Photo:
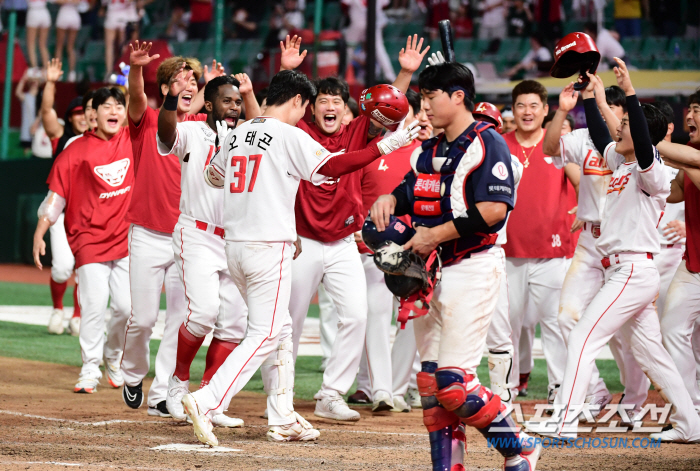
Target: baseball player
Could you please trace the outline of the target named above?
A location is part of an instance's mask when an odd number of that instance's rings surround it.
[[[588,129],[579,129],[562,136],[556,130],[577,103],[578,95],[574,93],[572,82],[560,94],[559,107],[553,118],[550,132],[546,133],[543,147],[546,153],[552,156],[555,166],[560,169],[571,163],[580,167],[580,177],[576,220],[570,231],[582,229],[571,265],[567,271],[560,296],[558,321],[564,340],[568,343],[570,333],[595,295],[604,284],[605,270],[600,263],[602,256],[595,246],[600,234],[600,225],[608,186],[612,173],[594,145]],[[627,343],[621,334],[616,334],[610,342],[610,347],[618,364],[625,389],[623,403],[635,405],[633,410],[639,411],[647,396],[649,382],[634,358]],[[623,91],[616,86],[606,88],[594,78],[597,87],[596,100],[605,117],[608,130],[618,125],[626,110],[626,99]],[[585,402],[598,406],[601,411],[613,398],[594,364]],[[626,423],[629,417],[622,417]]]
[[[572,257],[573,249],[567,219],[569,187],[565,171],[557,169],[552,165],[552,159],[543,152],[542,145],[544,134],[542,122],[547,112],[547,91],[540,83],[526,79],[512,90],[513,108],[517,130],[503,135],[511,153],[517,157],[523,166],[523,173],[518,192],[518,207],[509,218],[507,232],[508,242],[504,247],[507,258],[508,290],[514,354],[512,377],[527,381],[531,364],[520,364],[523,350],[531,350],[535,325],[540,322],[543,347],[547,365],[549,398],[550,402],[563,376],[565,343],[556,320],[560,293],[567,267],[566,257]],[[528,301],[532,302],[531,315],[525,316]],[[528,334],[521,344],[521,333],[524,329]]]
[[[49,194],[39,209],[40,222],[37,232],[41,235],[34,247],[35,264],[40,267],[39,256],[44,250],[43,235],[65,208],[65,222],[67,238],[76,261],[76,267],[81,283],[78,296],[82,312],[80,340],[83,363],[79,380],[73,391],[81,393],[94,393],[102,375],[98,366],[104,357],[107,376],[111,385],[117,388],[114,365],[118,366],[130,304],[130,292],[128,288],[129,264],[127,242],[128,223],[124,220],[134,183],[131,146],[128,129],[121,126],[126,113],[124,95],[117,88],[102,88],[94,93],[93,105],[97,111],[98,130],[87,132],[62,153],[49,174]],[[112,316],[107,331],[106,342],[104,336],[104,315],[111,297]]]
[[[479,384],[476,369],[480,362],[491,317],[496,306],[503,269],[502,251],[494,246],[497,234],[513,205],[514,184],[509,150],[493,125],[475,121],[472,114],[475,91],[473,77],[469,69],[459,63],[442,63],[427,68],[419,75],[419,85],[429,118],[434,126],[444,129],[444,133],[425,142],[411,157],[412,169],[392,194],[380,196],[371,208],[371,217],[378,231],[383,232],[392,215],[410,214],[416,233],[404,247],[431,261],[437,248],[441,248],[442,268],[441,281],[432,294],[428,313],[413,320],[422,365],[417,381],[422,398],[424,423],[429,431],[433,469],[461,469],[460,452],[452,456],[453,431],[462,423],[475,427],[488,438],[511,436],[514,446],[495,446],[505,458],[504,470],[534,470],[541,446],[524,451],[514,432],[491,432],[489,427],[496,426],[511,430],[513,420],[502,414],[505,409],[500,397]]]
[[[134,197],[126,217],[131,226],[129,231],[130,277],[132,308],[127,328],[121,367],[124,380],[123,399],[130,408],[139,408],[143,403],[142,381],[149,369],[149,343],[158,314],[162,289],[165,283],[166,301],[166,316],[165,329],[156,359],[156,375],[148,394],[148,415],[164,417],[169,416],[165,402],[168,380],[175,368],[178,330],[186,316],[187,304],[182,283],[178,275],[174,260],[172,234],[179,215],[181,173],[179,159],[173,155],[166,157],[159,155],[156,142],[157,122],[160,111],[148,107],[143,78],[143,67],[160,56],[149,54],[151,43],[136,42],[131,47],[129,82],[130,100],[128,111],[129,128],[131,132],[136,183]],[[169,81],[184,61],[193,72],[188,89],[180,95],[177,117],[182,121],[207,119],[205,114],[191,115],[190,110],[197,109],[198,92],[197,81],[202,74],[201,64],[196,59],[173,57],[162,62],[157,69],[157,83],[162,96],[167,95]]]
[[[187,317],[178,330],[177,350],[174,374],[169,378],[166,405],[171,415],[177,419],[186,419],[181,400],[189,391],[190,367],[206,336],[213,330],[213,339],[209,347],[202,385],[206,385],[218,368],[238,345],[245,334],[247,311],[245,304],[229,273],[226,263],[223,223],[223,192],[208,186],[200,173],[209,163],[217,147],[216,123],[221,122],[231,129],[237,125],[243,102],[239,81],[231,76],[222,76],[212,79],[205,87],[205,107],[207,111],[207,121],[177,122],[178,97],[189,88],[187,75],[192,76],[193,72],[181,70],[171,79],[169,91],[158,119],[158,149],[162,156],[176,155],[181,161],[182,173],[180,215],[173,234],[173,248],[179,275],[184,287],[187,300]],[[219,426],[238,427],[243,425],[243,420],[226,417],[223,413],[212,416],[213,424]],[[259,114],[251,83],[247,79],[247,109],[254,115]]]
[[[294,324],[293,333],[296,352],[310,302],[321,281],[336,305],[338,314],[338,331],[319,392],[314,396],[317,400],[315,415],[341,421],[358,421],[360,413],[348,408],[343,397],[352,385],[362,355],[362,340],[366,333],[367,311],[366,283],[361,259],[352,235],[361,228],[363,221],[360,173],[314,185],[305,181],[300,183],[295,208],[297,227],[304,249],[303,253],[292,265],[292,290],[295,294],[289,307]],[[374,123],[366,116],[357,117],[348,127],[341,124],[349,96],[348,84],[336,78],[325,78],[318,83],[318,93],[310,106],[315,120],[311,125],[302,120],[296,125],[310,135],[322,146],[333,152],[354,151],[365,148],[368,138],[375,138],[382,129],[380,123]],[[423,40],[414,36],[401,51],[399,59],[402,69],[394,85],[402,92],[408,89],[412,73],[419,67],[427,48],[421,53]],[[306,54],[299,51],[301,40],[295,37],[285,45],[281,43],[282,55],[281,69],[293,69],[300,65]],[[390,390],[388,401],[382,407],[391,406]]]
[[[204,443],[214,446],[219,442],[211,431],[211,415],[220,411],[249,380],[259,367],[263,368],[270,428],[266,436],[272,441],[315,440],[320,433],[294,411],[293,402],[294,363],[292,356],[292,323],[288,308],[291,295],[292,260],[300,251],[295,231],[294,200],[301,178],[320,184],[329,178],[337,178],[362,168],[380,156],[385,155],[408,143],[417,133],[415,127],[405,128],[378,142],[374,141],[363,151],[332,154],[295,126],[305,113],[308,102],[316,93],[313,85],[304,74],[294,71],[281,71],[270,82],[265,116],[245,123],[228,134],[222,142],[221,149],[204,172],[208,182],[224,191],[224,223],[227,259],[230,272],[248,307],[248,324],[245,338],[230,355],[205,387],[194,393],[185,395],[182,401],[186,412],[193,422],[196,436]]]
[[[561,388],[555,399],[555,405],[562,407],[555,433],[561,437],[575,438],[579,414],[585,398],[595,357],[611,337],[619,331],[627,340],[637,361],[661,395],[673,405],[670,419],[675,428],[650,436],[661,441],[700,442],[700,420],[676,367],[662,344],[658,317],[655,312],[654,301],[658,293],[659,277],[653,258],[660,251],[656,227],[671,190],[662,162],[654,146],[663,139],[667,129],[666,119],[660,111],[651,105],[640,105],[623,61],[616,59],[618,65],[614,68],[618,83],[627,96],[627,114],[618,127],[616,142],[610,137],[593,95],[594,80],[584,90],[584,104],[588,126],[595,146],[602,156],[608,168],[613,171],[607,192],[597,247],[604,256],[600,263],[606,268],[604,285],[592,300],[569,336],[566,371]]]

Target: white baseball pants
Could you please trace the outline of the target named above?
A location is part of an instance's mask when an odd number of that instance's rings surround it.
[[[354,381],[361,357],[367,319],[367,288],[363,266],[353,236],[351,235],[342,240],[326,243],[302,237],[302,253],[292,264],[292,291],[295,295],[290,299],[289,309],[293,323],[294,356],[296,360],[299,342],[309,305],[318,286],[322,282],[336,307],[338,315],[338,331],[327,366],[324,372],[323,383],[320,391],[321,395],[346,394]]]
[[[509,352],[512,356],[514,352],[513,343],[511,339],[512,329],[511,329],[509,313],[508,282],[505,264],[505,255],[502,249],[499,247],[497,248],[503,252],[502,259],[504,263],[503,269],[504,275],[501,280],[497,304],[488,330],[486,341],[486,345],[489,351]],[[518,385],[513,383],[512,388]]]
[[[542,343],[548,371],[549,389],[553,389],[563,378],[565,361],[563,353],[566,347],[557,319],[560,294],[566,272],[567,262],[565,258],[542,259],[528,258],[506,258],[506,265],[510,311],[510,319],[514,352],[512,378],[518,378],[521,371],[525,371],[528,365],[519,366],[522,358],[519,354],[523,347],[531,351],[534,338],[534,327],[539,321],[541,328]],[[521,333],[523,329],[530,332],[529,338],[522,340],[530,343],[521,346]],[[529,301],[532,301],[531,309],[527,309]],[[531,316],[525,315],[531,310]]]
[[[657,311],[661,317],[666,305],[667,292],[674,277],[682,261],[685,248],[683,244],[677,244],[671,245],[661,244],[660,253],[653,258],[659,272],[660,282],[659,295],[655,303]]]
[[[289,342],[292,334],[292,324],[288,309],[292,285],[292,269],[293,245],[288,242],[269,243],[257,242],[236,242],[226,241],[226,249],[229,271],[248,308],[247,332],[242,342],[231,353],[214,375],[208,385],[193,393],[200,409],[211,417],[225,410],[234,395],[239,392],[268,357],[276,351],[280,342]],[[278,407],[276,396],[270,395],[267,400],[269,425],[286,425],[295,422],[295,417],[282,415]],[[277,369],[272,368],[269,374],[263,377],[266,390],[275,389],[279,381]]]
[[[393,397],[403,397],[407,392],[409,388],[417,389],[416,375],[421,369],[420,357],[418,354],[415,335],[414,321],[408,321],[404,330],[397,325],[396,327],[397,331],[391,353],[392,378]]]
[[[186,302],[182,285],[178,275],[173,254],[172,235],[148,229],[141,226],[132,224],[129,231],[131,314],[127,323],[124,346],[124,353],[121,366],[125,383],[130,386],[137,386],[149,372],[150,356],[150,338],[159,313],[161,294],[164,283],[166,292],[166,322],[163,337],[156,356],[155,377],[148,394],[148,406],[155,406],[166,398],[168,380],[175,368],[177,345],[177,331],[185,316]]]
[[[638,363],[663,397],[672,404],[671,419],[676,430],[686,439],[700,439],[700,420],[680,375],[670,356],[663,346],[659,322],[653,302],[658,293],[659,275],[653,261],[647,259],[646,254],[620,254],[621,263],[613,264],[605,270],[605,284],[591,302],[569,337],[569,346],[564,380],[554,403],[566,406],[567,412],[565,419],[584,403],[594,360],[603,347],[618,330],[628,342]],[[578,419],[574,419],[571,429],[565,427],[562,436],[574,436]]]
[[[51,273],[51,278],[57,283],[63,283],[67,281],[73,272],[75,264],[75,259],[70,248],[67,238],[64,222],[64,213],[61,213],[56,222],[50,226],[50,241],[52,262]]]
[[[693,334],[700,316],[700,274],[688,271],[685,261],[682,261],[669,287],[664,310],[659,311],[663,343],[677,367],[696,409],[700,412],[700,391],[697,380],[696,372],[697,364],[693,347],[698,347],[691,342],[695,340]]]
[[[475,376],[482,357],[490,321],[497,303],[501,279],[503,275],[503,252],[495,247],[443,268],[441,282],[435,290],[431,301],[429,314],[413,319],[417,345],[421,360],[437,362],[440,367],[458,367]]]
[[[324,370],[331,355],[334,342],[337,335],[338,327],[338,321],[337,314],[334,303],[325,289],[324,285],[321,283],[318,288],[319,324],[320,343],[322,352],[322,367]]]
[[[81,282],[78,295],[81,311],[80,342],[83,365],[80,374],[89,374],[101,377],[100,364],[103,357],[110,362],[120,362],[124,340],[126,325],[131,306],[131,299],[129,287],[129,256],[115,261],[85,264],[77,269]],[[112,312],[105,339],[105,315],[109,303]]]

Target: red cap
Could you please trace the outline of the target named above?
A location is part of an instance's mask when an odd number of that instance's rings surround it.
[[[496,130],[500,135],[503,130],[503,120],[500,112],[496,106],[487,102],[481,102],[476,104],[473,113],[474,117],[478,120],[489,122],[496,126]]]
[[[388,129],[394,131],[398,128],[398,124],[407,116],[409,108],[409,103],[404,93],[392,85],[380,84],[364,90],[360,97],[359,105],[361,114],[377,121]]]
[[[588,83],[588,79],[585,72],[595,73],[601,57],[594,41],[589,35],[581,32],[575,32],[567,35],[556,44],[554,52],[554,56],[555,62],[550,72],[553,77],[558,78],[567,78],[579,73],[584,83]],[[582,88],[578,85],[577,89]]]

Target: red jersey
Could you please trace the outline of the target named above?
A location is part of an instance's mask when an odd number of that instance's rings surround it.
[[[685,212],[685,218],[687,235],[686,240],[686,250],[683,258],[686,260],[686,266],[689,271],[695,273],[700,273],[700,191],[687,175],[684,175],[684,190]]]
[[[519,158],[523,166],[523,174],[519,183],[515,208],[509,213],[507,228],[507,243],[503,246],[507,257],[522,258],[549,258],[572,257],[574,248],[570,232],[570,217],[567,213],[571,208],[572,203],[569,199],[569,184],[563,169],[557,169],[554,165],[552,159],[544,154],[542,148],[543,139],[534,147],[523,148],[518,142],[515,136],[515,130],[503,136],[512,154]]]
[[[76,260],[76,268],[86,264],[117,260],[128,256],[128,246],[127,237],[129,225],[125,217],[132,195],[134,176],[132,149],[129,130],[123,127],[118,134],[108,141],[102,140],[92,132],[87,132],[65,149],[55,161],[48,178],[49,189],[66,199],[65,218],[65,225],[68,242]]]
[[[179,158],[173,155],[162,156],[158,153],[156,139],[159,111],[148,106],[139,124],[135,125],[129,116],[128,120],[134,159],[133,166],[136,183],[131,205],[126,215],[126,221],[155,231],[166,233],[172,233],[179,216],[181,169]],[[206,114],[201,113],[196,115],[187,115],[186,121],[206,121]]]
[[[304,180],[300,182],[295,204],[296,232],[301,236],[323,242],[334,242],[360,230],[364,220],[362,202],[361,178],[362,170],[354,172],[329,181],[317,186]],[[349,152],[364,149],[367,145],[370,119],[361,115],[346,126],[342,125],[338,132],[330,136],[326,135],[314,124],[302,120],[296,125],[330,152]]]

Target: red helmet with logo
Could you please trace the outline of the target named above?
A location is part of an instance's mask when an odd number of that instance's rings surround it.
[[[594,74],[600,61],[601,56],[593,39],[587,34],[580,32],[575,32],[567,35],[556,44],[554,52],[554,58],[555,62],[550,72],[552,77],[559,78],[567,78],[578,73],[582,81],[575,84],[575,90],[583,90],[589,82],[586,72]]]
[[[360,97],[359,106],[361,114],[375,120],[393,132],[398,128],[398,124],[407,116],[409,109],[409,104],[405,94],[395,87],[391,85],[379,84],[364,90]]]
[[[496,130],[500,135],[503,131],[503,120],[500,112],[496,106],[487,102],[481,102],[476,104],[473,113],[474,117],[478,120],[490,122],[496,126]]]

